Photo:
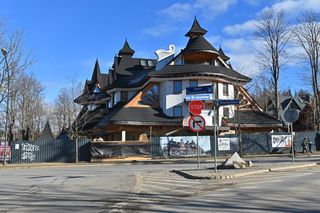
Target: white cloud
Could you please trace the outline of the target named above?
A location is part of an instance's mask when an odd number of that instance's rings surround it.
[[[214,0],[216,1],[208,0],[196,0],[189,3],[175,3],[166,8],[162,9],[158,12],[160,19],[165,21],[165,23],[161,23],[153,27],[147,28],[143,30],[143,33],[149,35],[156,37],[169,33],[178,29],[175,25],[180,22],[183,22],[190,19],[191,20],[194,16],[199,14],[203,19],[211,19],[221,14],[226,12],[231,6],[236,4],[238,0]]]
[[[278,2],[274,4],[270,7],[267,7],[262,10],[263,11],[267,10],[271,8],[277,11],[283,10],[288,16],[288,18],[295,18],[296,16],[297,15],[304,10],[314,10],[320,12],[320,0],[283,0],[285,1]]]
[[[255,54],[261,46],[261,45],[262,44],[257,41],[251,39],[245,38],[239,38],[235,39],[225,39],[224,42],[223,48],[225,52],[225,54],[231,58],[230,61],[235,70],[239,71],[240,72],[245,75],[247,75],[251,77],[259,73],[260,71],[259,67],[256,61],[256,57]]]
[[[160,11],[159,14],[167,18],[172,19],[178,21],[183,21],[187,19],[189,17],[193,10],[193,5],[188,3],[176,3]]]
[[[237,0],[214,0],[216,1],[208,0],[197,0],[192,3],[175,3],[168,7],[160,11],[159,14],[174,20],[177,21],[184,21],[196,14],[202,14],[202,16],[208,18],[212,18],[222,13],[226,12],[229,8],[231,6],[237,3]]]
[[[194,5],[193,7],[201,13],[198,14],[203,14],[203,16],[210,19],[218,15],[227,11],[231,6],[236,4],[237,2],[237,0],[214,0],[216,1],[208,0],[197,0]]]
[[[223,31],[226,33],[228,33],[230,35],[241,35],[245,34],[250,33],[256,28],[257,22],[256,20],[249,20],[241,24],[237,24],[224,27]]]
[[[163,24],[153,27],[149,28],[147,28],[142,31],[143,34],[150,35],[154,37],[158,37],[174,31],[178,28],[177,27],[169,25]]]
[[[212,44],[212,45],[216,47],[217,45],[222,43],[222,37],[219,35],[212,35],[214,36],[209,36],[205,38]]]
[[[261,0],[245,0],[249,5],[256,6],[260,4],[261,2]]]

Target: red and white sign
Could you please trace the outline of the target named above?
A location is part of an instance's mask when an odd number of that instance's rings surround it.
[[[205,120],[202,116],[198,115],[193,115],[195,116],[190,116],[190,118],[188,122],[189,127],[191,131],[196,132],[201,132],[206,129],[205,128],[206,125]]]
[[[10,161],[11,157],[11,146],[7,145],[6,148],[6,161]],[[5,148],[4,144],[2,145],[0,145],[0,161],[3,161],[4,157],[4,152]]]
[[[201,110],[204,109],[204,105],[205,106],[203,102],[198,100],[193,100],[195,101],[191,101],[188,106],[189,110],[193,115],[197,115],[201,114]]]

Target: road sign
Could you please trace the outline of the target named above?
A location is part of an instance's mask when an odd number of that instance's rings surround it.
[[[206,86],[188,87],[186,89],[186,101],[199,100],[213,100],[214,97],[213,92],[213,85],[206,85]]]
[[[203,102],[198,100],[193,100],[195,101],[191,101],[188,106],[189,110],[193,115],[197,115],[201,114],[201,110],[204,109],[204,104]]]
[[[295,109],[291,108],[292,109],[289,109],[284,112],[284,116],[285,120],[289,123],[292,123],[298,120],[299,116],[299,112]]]
[[[202,116],[198,115],[193,115],[195,116],[190,116],[189,123],[188,121],[189,127],[192,130],[190,131],[197,132],[203,132],[201,131],[205,130],[205,120]]]
[[[213,91],[213,86],[211,85],[207,85],[205,86],[189,87],[186,88],[186,94],[204,94],[211,93],[212,95]]]
[[[187,94],[185,99],[187,100],[185,101],[200,100],[213,100],[213,95],[212,93],[210,94]]]
[[[241,102],[240,101],[239,99],[230,100],[218,99],[215,101],[215,105],[218,106],[233,105],[237,105]]]

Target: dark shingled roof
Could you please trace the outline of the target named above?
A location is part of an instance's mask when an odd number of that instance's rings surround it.
[[[184,35],[187,37],[191,37],[195,35],[201,35],[201,36],[205,34],[207,31],[201,27],[196,18],[195,16],[195,19],[190,30]]]
[[[127,55],[131,56],[133,55],[135,51],[132,49],[131,48],[128,43],[126,39],[125,42],[122,48],[122,49],[119,50],[118,55]]]
[[[41,134],[38,139],[39,140],[45,139],[46,140],[53,140],[55,139],[51,130],[50,124],[49,121],[47,121],[43,130]]]
[[[172,117],[167,116],[163,113],[161,109],[152,108],[150,107],[126,107],[128,108],[123,108],[114,116],[110,119],[110,122],[114,124],[121,124],[142,125],[182,125],[182,118]]]
[[[94,128],[96,129],[100,129],[105,127],[105,125],[107,125],[112,116],[113,116],[127,103],[122,102],[118,102],[117,104],[110,109],[106,115],[104,115],[96,125]]]
[[[97,104],[106,103],[106,101],[110,99],[110,95],[109,95],[105,93],[94,93],[92,94],[84,93],[78,97],[74,100],[75,103],[82,104]]]
[[[239,73],[232,69],[229,69],[225,67],[220,67],[211,65],[199,64],[186,64],[184,65],[169,65],[159,71],[154,71],[149,73],[149,76],[154,77],[167,77],[172,76],[176,77],[188,75],[208,75],[220,77],[230,78],[234,80],[249,82],[252,79]]]
[[[64,128],[63,128],[60,134],[59,133],[59,137],[58,135],[56,139],[59,140],[69,140],[70,139],[68,135],[68,131]]]
[[[115,60],[115,67],[114,67],[116,75],[116,79],[105,89],[114,88],[129,88],[138,87],[144,84],[148,76],[148,73],[152,70],[154,70],[156,60],[152,59],[139,58],[125,57],[116,57]],[[147,65],[141,65],[141,61],[145,61]],[[148,64],[148,61],[152,63],[153,64]]]
[[[97,58],[93,72],[92,79],[91,77],[91,81],[90,83],[96,84],[94,83],[99,83],[99,86],[100,84],[101,88],[103,88],[108,85],[107,84],[108,74],[101,74],[99,63]]]
[[[217,50],[203,37],[201,36],[197,36],[195,37],[191,37],[188,42],[186,46],[183,50],[184,55],[186,53],[199,51],[203,52],[207,52],[214,53],[218,55],[219,54]]]
[[[239,117],[240,123],[241,125],[245,125],[262,126],[282,126],[282,122],[271,116],[266,113],[263,112],[247,110],[248,111],[239,111]],[[229,123],[237,124],[238,122],[237,116],[233,117],[235,118],[225,118],[223,119]],[[238,110],[235,110],[235,115],[237,115]]]
[[[227,56],[226,56],[224,52],[220,46],[219,51],[220,57],[225,61],[227,61],[231,58]]]

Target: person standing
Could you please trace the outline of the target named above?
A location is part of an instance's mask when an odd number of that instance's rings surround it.
[[[304,154],[306,150],[307,154],[308,152],[307,148],[308,142],[307,138],[304,138],[301,144],[301,145],[303,149],[302,153]]]
[[[312,153],[312,141],[310,140],[308,140],[308,144],[309,152]]]

